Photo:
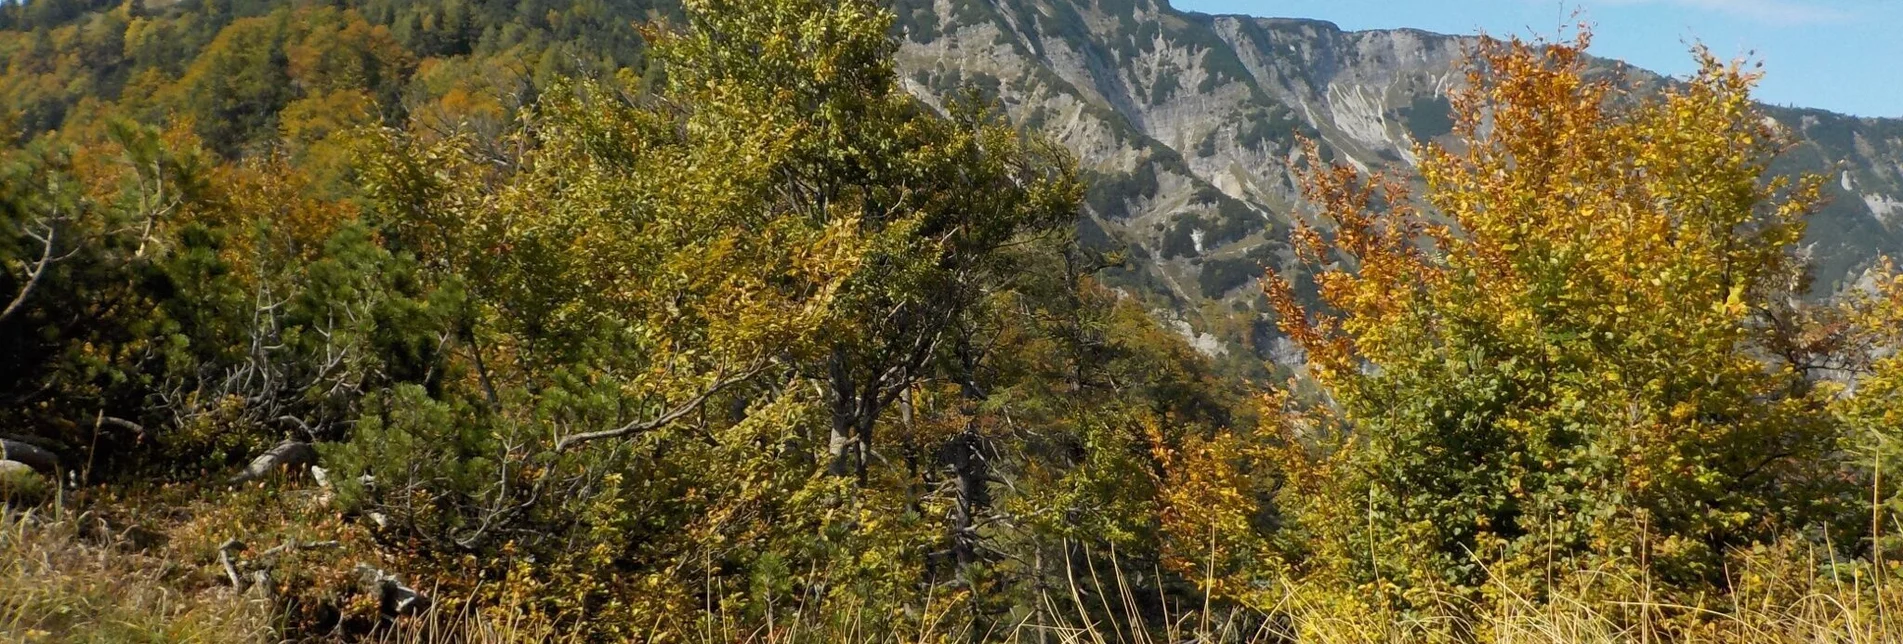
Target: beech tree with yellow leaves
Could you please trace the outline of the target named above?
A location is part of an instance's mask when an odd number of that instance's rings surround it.
[[[988,28],[1093,32],[1062,4],[843,0],[211,0],[162,3],[38,0],[0,6],[0,120],[16,130],[0,151],[0,399],[0,635],[0,639],[423,641],[1225,641],[1898,641],[1903,583],[1903,279],[1886,263],[1832,295],[1811,293],[1801,243],[1821,192],[1817,177],[1777,178],[1786,137],[1749,100],[1756,72],[1697,51],[1698,73],[1649,89],[1601,73],[1583,35],[1564,43],[1481,40],[1452,102],[1453,134],[1419,150],[1416,183],[1331,164],[1311,145],[1295,243],[1154,264],[1219,296],[1260,259],[1280,262],[1262,287],[1290,351],[1250,306],[1203,305],[1196,330],[1170,316],[1198,308],[1144,293],[1144,252],[1113,247],[1147,225],[1105,206],[1191,165],[1309,129],[1300,117],[1243,111],[1198,146],[1198,161],[1151,153],[1134,171],[1097,175],[1003,114],[1120,149],[1145,143],[1056,113],[990,70],[916,54]],[[1291,386],[1262,390],[1253,352],[1217,352],[1189,332],[1230,329],[1272,348]],[[1256,221],[1205,186],[1185,209],[1214,198],[1228,245]],[[1138,11],[1136,26],[1169,13],[1098,1],[1091,12]],[[1189,216],[1164,245],[1201,246]],[[1177,79],[1167,69],[1143,91],[1162,102]],[[1225,71],[1197,91],[1230,92]]]
[[[1012,128],[973,102],[938,113],[901,91],[891,68],[890,15],[867,2],[688,2],[686,25],[652,27],[647,34],[667,74],[659,96],[634,96],[609,83],[584,81],[552,87],[503,146],[452,136],[384,131],[363,145],[376,154],[364,173],[372,212],[392,247],[415,254],[437,282],[468,294],[468,306],[447,346],[463,359],[441,394],[411,387],[376,397],[350,442],[324,448],[337,466],[346,503],[391,517],[434,548],[491,552],[507,544],[572,572],[561,581],[574,595],[542,607],[565,617],[609,605],[627,607],[630,624],[688,616],[702,576],[761,565],[773,584],[790,584],[788,563],[908,597],[930,550],[951,549],[961,570],[978,562],[973,531],[989,484],[975,434],[960,457],[943,436],[905,448],[937,457],[905,469],[879,466],[880,431],[899,431],[899,398],[928,378],[963,383],[967,400],[984,396],[971,371],[979,348],[962,332],[985,301],[1013,288],[1016,249],[1047,238],[1061,246],[1081,194],[1067,155]],[[963,484],[946,518],[906,515],[903,491],[943,468]],[[614,583],[611,572],[627,568],[695,572],[654,575],[649,586]],[[806,593],[826,585],[806,572],[797,585]],[[600,545],[583,551],[566,547],[579,538]]]
[[[1757,74],[1698,49],[1699,72],[1655,97],[1623,96],[1613,80],[1587,74],[1589,32],[1570,43],[1485,42],[1476,51],[1466,87],[1454,95],[1458,146],[1426,148],[1418,196],[1393,180],[1337,165],[1310,169],[1304,189],[1324,225],[1297,231],[1294,245],[1315,271],[1320,304],[1304,305],[1285,276],[1264,280],[1281,329],[1307,351],[1312,374],[1337,412],[1331,421],[1307,423],[1309,447],[1289,459],[1290,491],[1280,501],[1292,516],[1298,576],[1358,592],[1370,605],[1418,611],[1516,593],[1532,597],[1572,582],[1571,571],[1617,569],[1690,603],[1724,583],[1727,554],[1830,517],[1838,432],[1822,400],[1792,383],[1805,376],[1754,354],[1757,306],[1775,295],[1817,196],[1817,178],[1765,179],[1781,141],[1749,99]]]

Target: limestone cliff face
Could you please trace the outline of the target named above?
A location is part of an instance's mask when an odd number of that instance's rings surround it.
[[[1287,162],[1298,135],[1319,141],[1327,154],[1361,167],[1410,171],[1415,143],[1446,135],[1451,125],[1446,93],[1464,78],[1459,61],[1472,39],[1410,30],[1346,32],[1327,22],[1184,13],[1161,0],[896,0],[905,36],[899,63],[909,90],[933,104],[972,88],[1002,100],[1014,119],[1067,145],[1093,180],[1081,233],[1097,243],[1127,247],[1131,268],[1110,275],[1112,283],[1143,298],[1208,352],[1270,357],[1273,343],[1260,322],[1253,283],[1263,266],[1286,264],[1288,224],[1301,215]],[[1823,288],[1852,277],[1880,254],[1903,254],[1903,121],[1855,118],[1818,111],[1770,108],[1769,113],[1803,142],[1782,160],[1777,170],[1826,172],[1835,178],[1832,204],[1814,222],[1810,241]],[[1639,87],[1663,81],[1642,70],[1627,70],[1624,77]]]

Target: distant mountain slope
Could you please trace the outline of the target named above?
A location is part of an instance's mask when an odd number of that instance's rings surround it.
[[[1152,298],[1165,315],[1176,315],[1207,352],[1222,353],[1241,343],[1264,357],[1271,353],[1252,284],[1264,265],[1288,261],[1284,242],[1298,196],[1286,163],[1298,135],[1317,139],[1327,153],[1361,167],[1411,169],[1415,143],[1446,134],[1451,126],[1445,94],[1463,79],[1458,62],[1473,39],[1409,30],[1349,32],[1319,21],[1182,13],[1160,0],[898,0],[898,10],[907,35],[899,60],[912,89],[930,101],[973,84],[1002,98],[1014,117],[1073,148],[1094,180],[1084,232],[1130,245],[1133,268],[1115,277],[1121,287]],[[1809,240],[1822,290],[1852,277],[1878,255],[1903,253],[1903,121],[1855,118],[1812,110],[1767,108],[1768,113],[1803,142],[1776,169],[1830,174],[1832,204],[1814,219]],[[1628,82],[1652,86],[1663,80],[1647,71],[1631,70]]]
[[[932,104],[975,87],[1002,100],[1015,120],[1050,135],[1076,152],[1092,182],[1081,231],[1094,245],[1129,248],[1130,263],[1107,278],[1170,320],[1204,351],[1256,369],[1276,344],[1252,284],[1264,266],[1286,263],[1286,233],[1300,209],[1287,163],[1298,136],[1318,140],[1325,153],[1366,168],[1412,169],[1414,144],[1447,134],[1452,122],[1445,94],[1463,79],[1459,61],[1474,39],[1409,30],[1346,32],[1327,22],[1185,13],[1160,0],[887,0],[900,17],[900,71],[912,92]],[[633,68],[652,81],[636,21],[681,16],[677,0],[37,0],[0,5],[0,120],[19,140],[50,130],[95,128],[101,100],[148,121],[192,119],[214,148],[234,153],[276,138],[287,109],[304,121],[323,121],[348,110],[290,106],[339,96],[294,78],[318,69],[289,59],[330,60],[334,84],[357,85],[381,102],[382,120],[394,124],[413,111],[453,113],[500,128],[510,109],[557,77]],[[1903,253],[1903,120],[1861,119],[1812,110],[1766,107],[1800,142],[1776,170],[1827,174],[1832,202],[1813,222],[1809,241],[1822,291],[1852,279],[1878,255]],[[1627,70],[1628,82],[1650,87],[1666,80],[1643,70]],[[299,23],[323,15],[328,26]]]

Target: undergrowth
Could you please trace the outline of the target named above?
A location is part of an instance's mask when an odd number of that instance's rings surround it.
[[[1128,644],[1316,642],[1320,643],[1474,641],[1509,643],[1744,642],[1856,644],[1903,641],[1903,579],[1862,562],[1835,561],[1822,553],[1791,545],[1738,553],[1728,610],[1653,601],[1644,580],[1604,571],[1577,571],[1539,597],[1494,587],[1506,596],[1482,615],[1460,597],[1440,598],[1446,610],[1422,614],[1393,614],[1326,599],[1340,593],[1281,581],[1267,583],[1257,608],[1163,600],[1161,614],[1143,609],[1125,570],[1087,565],[1088,574],[1041,593],[1038,610],[997,622],[981,631],[943,611],[924,610],[939,617],[908,632],[876,632],[858,620],[794,609],[778,624],[763,626],[712,611],[695,632],[645,631],[641,641],[779,643],[806,642],[967,642]],[[305,586],[286,597],[258,591],[238,592],[222,581],[216,563],[191,558],[193,535],[221,504],[205,503],[139,524],[119,525],[109,512],[72,512],[56,506],[7,510],[0,518],[0,640],[24,642],[180,642],[213,644],[352,641],[404,644],[581,642],[580,633],[521,612],[481,606],[481,601],[452,597],[424,613],[354,629],[333,625],[328,632],[312,632],[290,608],[297,592],[313,593],[310,571],[280,571]],[[240,491],[235,503],[257,506]],[[297,565],[321,567],[323,562],[309,559]]]

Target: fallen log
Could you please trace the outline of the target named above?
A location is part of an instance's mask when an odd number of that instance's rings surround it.
[[[365,592],[374,593],[379,599],[379,604],[382,614],[388,617],[395,617],[414,614],[428,609],[432,601],[425,595],[402,583],[399,578],[380,569],[360,563],[356,569],[362,581]]]
[[[24,442],[8,439],[0,439],[0,460],[14,461],[25,464],[45,476],[56,477],[59,463],[57,455],[46,449]]]
[[[317,461],[317,451],[308,443],[292,440],[286,440],[253,459],[247,467],[228,481],[233,484],[243,483],[261,478],[281,466],[309,465]]]

